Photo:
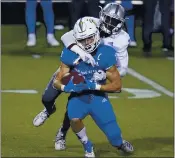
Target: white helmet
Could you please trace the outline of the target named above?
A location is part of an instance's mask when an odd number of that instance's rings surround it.
[[[76,40],[77,45],[88,53],[92,53],[98,46],[100,43],[100,36],[98,28],[94,21],[89,17],[84,17],[80,19],[75,23],[73,31],[73,34]]]
[[[114,2],[110,3],[109,3],[102,8],[101,7],[100,16],[99,14],[101,23],[100,25],[100,29],[109,34],[115,34],[121,30],[124,24],[125,20],[125,10],[120,4]]]

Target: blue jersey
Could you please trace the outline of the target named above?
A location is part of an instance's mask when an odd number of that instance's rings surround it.
[[[114,65],[116,65],[116,62],[115,51],[112,47],[104,45],[99,45],[99,46],[96,50],[95,54],[93,56],[95,60],[96,64],[97,65],[93,67],[91,64],[88,64],[84,62],[81,60],[77,63],[74,62],[79,58],[79,55],[76,54],[70,50],[66,48],[63,49],[61,56],[61,61],[65,64],[71,68],[71,71],[76,71],[80,73],[85,79],[90,80],[97,83],[101,84],[105,84],[106,80],[106,79],[99,81],[95,81],[93,80],[93,76],[95,72],[103,71],[106,73],[107,70]],[[95,100],[97,96],[102,97],[107,97],[106,93],[105,92],[97,91],[86,91],[79,94],[72,93],[69,98],[70,99],[73,97],[77,97],[84,102],[89,103],[91,103],[94,98]]]
[[[101,84],[105,84],[106,80],[106,79],[99,81],[94,81],[93,78],[94,73],[97,72],[102,71],[106,73],[106,71],[114,65],[116,65],[116,62],[115,51],[112,47],[104,45],[100,45],[97,49],[93,57],[95,57],[94,58],[96,62],[96,66],[93,67],[92,65],[86,63],[81,60],[77,63],[76,64],[74,63],[79,57],[79,56],[70,50],[66,48],[63,49],[61,56],[61,61],[65,64],[71,68],[71,71],[76,71],[80,73],[85,79],[90,80],[97,83]],[[95,96],[100,96],[107,97],[106,93],[105,92],[93,91],[88,91],[84,92],[79,95],[79,99],[87,103],[90,103]],[[73,93],[70,97],[70,98],[75,95]]]
[[[106,70],[107,70],[114,65],[116,65],[116,63],[115,50],[111,47],[105,45],[101,45],[97,48],[96,52],[93,57],[94,57],[95,60],[97,65],[94,67],[93,67],[89,64],[86,63],[81,60],[78,63],[74,64],[74,63],[79,56],[70,50],[66,48],[63,49],[61,56],[61,61],[68,66],[72,68],[72,70],[74,70],[78,72],[83,76],[86,78],[84,79],[90,80],[94,82],[97,82],[93,80],[93,74],[96,72],[102,71],[106,72]],[[101,84],[105,83],[106,79],[101,81],[96,81],[100,84]]]

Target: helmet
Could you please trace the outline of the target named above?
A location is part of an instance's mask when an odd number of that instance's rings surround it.
[[[77,45],[88,53],[92,53],[98,46],[100,43],[100,36],[99,31],[96,24],[95,23],[90,17],[84,17],[80,19],[75,23],[73,31],[73,34],[76,40]]]
[[[121,30],[124,24],[125,20],[125,10],[120,4],[116,3],[108,3],[108,4],[103,7],[105,8],[101,8],[100,15],[99,15],[101,23],[100,25],[100,29],[104,31],[106,33],[111,34],[115,34]]]

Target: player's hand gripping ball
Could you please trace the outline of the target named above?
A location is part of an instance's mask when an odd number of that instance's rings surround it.
[[[79,74],[80,73],[74,72],[70,72],[70,73],[65,75],[62,79],[62,84],[64,84],[65,85],[64,90],[67,94],[68,93],[74,92],[79,93],[83,91],[88,89],[88,88],[87,84],[83,83],[85,82],[84,77]]]

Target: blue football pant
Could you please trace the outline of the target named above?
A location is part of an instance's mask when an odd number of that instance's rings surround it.
[[[43,10],[45,24],[47,29],[47,33],[53,33],[54,31],[54,14],[52,6],[52,0],[42,0],[40,1],[41,5],[41,6]],[[37,0],[27,0],[26,5],[26,21],[28,32],[29,33],[35,33],[36,17],[36,12]]]
[[[96,96],[95,95],[90,104],[84,102],[79,99],[80,98],[75,97],[71,98],[68,102],[68,115],[70,120],[74,118],[84,119],[87,115],[90,115],[97,125],[104,133],[108,139],[110,143],[114,146],[119,147],[122,143],[121,131],[117,123],[116,119],[112,106],[107,97]]]

